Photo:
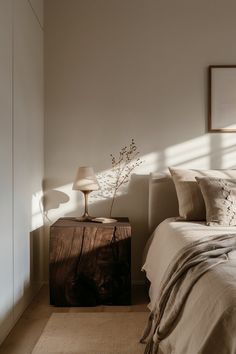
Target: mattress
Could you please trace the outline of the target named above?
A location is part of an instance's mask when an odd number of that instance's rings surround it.
[[[179,320],[177,325],[167,338],[161,342],[160,351],[166,354],[199,354],[212,353],[212,340],[214,343],[214,348],[219,347],[218,354],[236,354],[236,348],[236,251],[230,254],[231,265],[227,269],[227,265],[222,269],[220,266],[202,276],[192,290],[185,305],[184,310]],[[210,236],[236,233],[236,227],[209,227],[203,222],[194,222],[178,221],[177,218],[169,218],[162,222],[154,232],[148,243],[143,269],[146,273],[147,277],[151,283],[149,292],[150,298],[149,309],[153,310],[159,294],[161,280],[169,264],[180,250],[193,241],[198,240],[205,236]]]

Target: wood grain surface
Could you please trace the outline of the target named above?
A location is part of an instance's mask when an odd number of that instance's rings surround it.
[[[61,218],[56,223],[51,226],[50,235],[50,303],[56,306],[95,306],[100,304],[109,305],[129,305],[131,296],[131,226],[126,218],[119,219],[118,223],[107,224],[103,224],[88,222],[79,222],[72,218]]]

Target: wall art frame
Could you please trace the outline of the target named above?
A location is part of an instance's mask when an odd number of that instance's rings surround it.
[[[209,76],[209,86],[208,88],[209,92],[208,109],[208,132],[236,132],[236,65],[211,65],[208,72]]]

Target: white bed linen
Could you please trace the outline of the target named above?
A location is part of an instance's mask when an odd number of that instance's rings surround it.
[[[147,277],[151,283],[149,291],[150,302],[148,306],[151,311],[154,307],[159,292],[161,280],[169,264],[178,252],[185,246],[191,242],[198,240],[205,236],[226,234],[227,233],[232,234],[236,233],[236,227],[226,227],[212,226],[214,227],[206,226],[205,222],[178,221],[178,218],[168,218],[161,223],[156,229],[147,244],[146,256],[145,257],[145,262],[142,269],[146,272]]]
[[[236,354],[236,253],[234,252],[229,256],[235,264],[235,273],[234,268],[225,266],[223,270],[219,267],[201,277],[192,290],[186,302],[183,313],[177,325],[167,338],[160,343],[160,353],[171,354]],[[152,310],[158,297],[162,277],[169,264],[178,252],[186,245],[205,236],[236,233],[236,227],[210,227],[200,222],[194,222],[178,221],[174,218],[169,218],[160,224],[153,234],[148,244],[148,248],[146,258],[143,269],[151,283],[149,295],[151,301],[148,307]],[[214,342],[214,348],[219,346],[219,353],[211,352],[212,343],[212,339]]]

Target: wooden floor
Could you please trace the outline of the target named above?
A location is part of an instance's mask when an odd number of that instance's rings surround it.
[[[142,286],[135,286],[132,291],[133,297],[132,302],[132,306],[102,306],[87,308],[89,307],[83,308],[74,307],[66,308],[57,308],[49,305],[48,286],[43,286],[43,287],[21,317],[0,348],[0,354],[30,354],[33,349],[45,326],[51,314],[57,312],[116,312],[123,311],[121,312],[136,311],[147,311],[147,305],[148,301],[147,290]]]

